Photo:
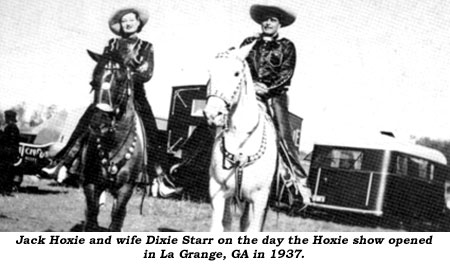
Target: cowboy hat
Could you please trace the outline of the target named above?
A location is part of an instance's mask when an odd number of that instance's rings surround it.
[[[141,24],[140,28],[141,28],[148,22],[149,16],[148,12],[142,9],[134,7],[130,7],[128,8],[124,8],[120,9],[113,13],[113,14],[109,20],[109,26],[112,32],[117,35],[121,36],[121,20],[123,16],[129,13],[136,13],[139,17]]]
[[[4,112],[5,118],[6,121],[17,122],[17,117],[16,119],[17,113],[15,111],[11,110],[7,110]]]
[[[296,15],[291,11],[284,8],[279,7],[275,6],[263,5],[256,4],[251,6],[250,10],[250,14],[252,18],[256,23],[260,24],[266,20],[270,17],[277,17],[282,27],[290,26],[296,19]]]

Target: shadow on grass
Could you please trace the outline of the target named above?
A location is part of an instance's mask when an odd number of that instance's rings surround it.
[[[179,230],[165,227],[162,227],[158,228],[158,231],[161,232],[184,232],[183,230]]]
[[[85,228],[84,227],[84,221],[81,221],[81,222],[74,225],[69,231],[70,232],[86,232],[82,230]],[[88,232],[109,232],[109,229],[102,227],[98,226],[95,230]]]
[[[68,191],[58,190],[54,190],[42,189],[38,187],[34,186],[27,186],[23,187],[19,187],[17,191],[19,193],[31,194],[35,195],[39,195],[58,194],[64,194],[68,193]]]
[[[70,230],[70,232],[83,232],[84,223],[83,221],[79,223],[74,225]],[[158,231],[161,232],[182,232],[184,231],[165,227],[164,227],[158,228]],[[89,231],[92,232],[108,232],[110,231],[106,228],[102,227],[98,227],[95,231]]]
[[[82,221],[73,226],[68,232],[87,232],[85,231],[84,230],[84,222]],[[88,231],[91,232],[109,232],[109,230],[107,228],[99,227],[93,231]],[[65,231],[56,231],[51,229],[48,229],[43,231],[44,232],[67,232]]]
[[[12,218],[6,215],[2,214],[0,214],[0,219],[7,219],[16,221],[19,219],[15,218]]]

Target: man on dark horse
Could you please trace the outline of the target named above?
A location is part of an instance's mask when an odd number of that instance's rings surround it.
[[[154,53],[152,44],[146,41],[140,39],[137,35],[142,29],[148,21],[149,17],[148,13],[143,10],[136,8],[125,8],[115,12],[109,21],[109,27],[112,32],[119,37],[110,40],[104,50],[104,54],[122,60],[123,64],[132,71],[134,95],[136,109],[143,122],[147,140],[147,144],[148,172],[153,178],[157,177],[164,180],[160,185],[164,185],[165,195],[180,191],[174,188],[172,183],[168,178],[163,168],[165,164],[166,155],[158,140],[158,132],[155,118],[146,96],[144,84],[152,78],[154,66]],[[80,120],[71,137],[66,145],[54,158],[58,165],[43,170],[49,174],[61,174],[69,168],[78,155],[83,138],[88,130],[88,126],[93,114],[95,105],[91,104]],[[97,84],[90,83],[93,87]]]
[[[16,112],[12,110],[8,110],[4,112],[6,126],[0,140],[0,158],[2,165],[2,169],[0,173],[0,189],[2,193],[6,195],[10,195],[13,190],[15,173],[14,167],[14,163],[18,161],[19,157],[19,152],[20,132],[17,124]]]

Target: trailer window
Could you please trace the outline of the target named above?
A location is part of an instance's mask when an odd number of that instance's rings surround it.
[[[429,171],[429,179],[432,180],[434,179],[434,170],[435,172],[434,164],[430,164]]]
[[[327,153],[318,158],[317,162],[322,166],[336,168],[352,170],[361,170],[362,168],[363,152],[354,150],[332,149]]]
[[[195,99],[192,101],[191,116],[196,117],[203,117],[203,109],[205,108],[206,104],[206,100],[203,100]]]
[[[403,175],[407,175],[408,173],[408,158],[403,156],[397,156],[396,161],[395,173],[398,174]]]
[[[198,126],[192,125],[190,125],[188,129],[188,137],[186,138],[189,138],[193,133],[197,127]]]
[[[292,131],[292,135],[294,142],[295,146],[298,148],[300,147],[301,131],[300,129],[296,129]]]
[[[428,179],[431,177],[429,176],[428,175],[428,170],[429,162],[423,159],[417,158],[411,158],[409,159],[408,168],[408,174],[409,176],[423,179]]]

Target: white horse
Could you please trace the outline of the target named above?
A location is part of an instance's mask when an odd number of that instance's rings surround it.
[[[210,169],[210,195],[213,209],[211,231],[230,231],[232,222],[231,209],[233,200],[243,210],[240,222],[240,231],[262,231],[268,207],[268,200],[277,164],[277,134],[271,119],[267,114],[266,106],[257,100],[253,82],[250,71],[245,59],[253,44],[240,49],[219,54],[213,62],[210,71],[210,81],[208,91],[208,99],[204,112],[209,124],[216,126],[218,130],[213,148]]]

